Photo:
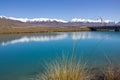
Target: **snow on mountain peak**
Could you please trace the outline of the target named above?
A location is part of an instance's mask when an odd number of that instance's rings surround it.
[[[42,18],[30,18],[32,19],[28,18],[16,18],[12,17],[0,16],[0,18],[4,18],[8,19],[15,20],[23,22],[55,22],[53,21],[65,23],[72,22],[86,22],[84,23],[88,22],[93,23],[91,22],[96,23],[101,23],[102,22],[101,19],[94,20],[90,19],[84,19],[78,18],[74,18],[70,21],[66,21],[61,19],[56,19]],[[103,22],[108,23],[113,22],[115,21],[107,20],[103,20]]]
[[[6,18],[6,16],[0,16],[0,18]]]
[[[52,22],[56,21],[57,22],[67,23],[67,21],[60,19],[55,19],[43,18],[31,18],[33,19],[25,18],[16,18],[12,17],[0,16],[0,18],[4,18],[13,20],[17,20],[23,22],[43,22],[41,21],[45,22],[49,21]]]
[[[95,22],[93,23],[101,22],[101,20],[100,19],[96,20],[86,19],[76,18],[74,18],[70,21],[73,22]],[[108,20],[104,20],[103,22],[107,23],[112,22],[114,21]]]

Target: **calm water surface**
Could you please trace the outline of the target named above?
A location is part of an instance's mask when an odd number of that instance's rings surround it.
[[[41,34],[30,34],[4,35],[0,35],[0,80],[31,80],[32,77],[39,72],[42,71],[41,68],[41,64],[45,63],[43,62],[45,61],[49,61],[49,62],[55,59],[55,57],[59,55],[59,56],[63,54],[62,53],[71,55],[72,52],[74,47],[74,54],[75,52],[77,56],[82,57],[83,61],[87,61],[88,63],[88,65],[97,66],[106,66],[109,62],[110,60],[114,65],[118,65],[120,60],[120,32],[68,32],[66,33],[61,33]]]

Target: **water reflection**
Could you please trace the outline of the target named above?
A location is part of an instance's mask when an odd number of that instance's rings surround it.
[[[71,32],[63,33],[59,32],[61,33],[42,34],[22,34],[0,35],[0,75],[0,80],[8,80],[24,80],[23,77],[25,78],[27,77],[28,78],[28,74],[32,74],[37,71],[40,71],[41,67],[41,63],[42,63],[45,61],[51,61],[53,60],[49,60],[52,59],[54,60],[55,57],[62,54],[64,54],[60,52],[70,53],[72,56],[73,51],[73,47],[75,48],[75,50],[74,50],[77,56],[77,57],[81,57],[84,61],[88,61],[88,65],[99,66],[106,66],[108,63],[106,59],[106,58],[110,60],[117,66],[120,60],[120,32]],[[78,44],[74,46],[73,45],[74,43],[74,41]],[[22,45],[20,45],[16,43],[20,43]],[[102,39],[108,39],[106,40],[102,41],[104,40]],[[29,76],[30,78],[31,76],[31,75]],[[25,44],[28,43],[30,44]],[[16,77],[13,76],[15,75]]]
[[[111,35],[105,34],[104,35],[97,33],[99,34],[97,34],[90,32],[76,32],[72,33],[72,36],[71,36],[73,40],[86,39],[109,39]]]
[[[106,33],[102,32],[104,33],[99,32],[101,33],[97,32],[75,32],[71,33],[59,33],[45,34],[39,34],[35,35],[37,34],[34,34],[30,35],[32,34],[26,35],[0,35],[0,44],[3,46],[7,46],[5,45],[20,43],[29,42],[33,41],[34,42],[43,42],[47,41],[60,40],[66,39],[68,37],[73,40],[78,40],[83,39],[81,40],[90,39],[109,39],[111,35],[108,33]]]
[[[62,33],[62,34],[48,35],[44,35],[30,36],[22,36],[21,38],[17,38],[12,40],[6,41],[4,41],[0,44],[3,46],[11,44],[21,43],[28,42],[32,42],[30,41],[37,42],[42,42],[47,41],[60,40],[64,39],[69,35],[65,34]]]

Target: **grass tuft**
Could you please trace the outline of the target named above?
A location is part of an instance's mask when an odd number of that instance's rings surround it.
[[[107,67],[109,68],[105,68],[107,69],[103,71],[104,76],[104,80],[120,80],[120,68],[116,69],[115,69],[112,67]]]
[[[45,66],[45,71],[39,75],[38,75],[36,80],[88,80],[87,70],[85,69],[86,65],[86,63],[82,64],[81,64],[80,60],[75,60],[77,59],[73,56],[69,57],[69,58],[63,55],[62,57],[58,58],[54,61],[50,63],[47,63]]]

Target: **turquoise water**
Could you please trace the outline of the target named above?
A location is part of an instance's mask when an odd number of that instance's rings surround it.
[[[66,33],[60,32],[60,33],[42,34],[20,34],[14,35],[16,34],[6,35],[0,35],[0,80],[31,80],[34,76],[36,74],[42,71],[42,69],[41,65],[44,64],[44,61],[48,61],[49,62],[55,59],[56,56],[61,56],[62,54],[63,53],[67,55],[71,55],[73,51],[77,56],[82,58],[83,61],[87,61],[89,66],[106,66],[109,62],[110,60],[114,65],[118,65],[120,60],[120,32],[64,32]]]

